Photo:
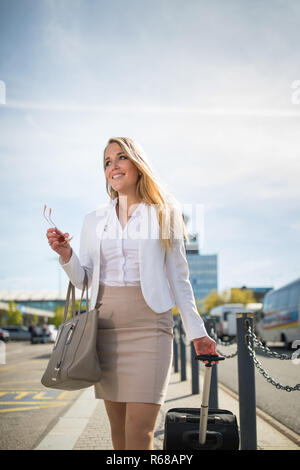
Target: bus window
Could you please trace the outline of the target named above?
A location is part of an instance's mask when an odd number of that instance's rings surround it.
[[[288,304],[289,308],[292,308],[297,307],[299,301],[300,287],[299,285],[298,285],[291,287],[289,294],[289,299]]]
[[[288,303],[288,289],[283,289],[277,293],[279,294],[277,301],[277,308],[282,309],[282,308],[286,308]]]
[[[262,308],[264,312],[269,311],[271,306],[271,294],[266,294],[263,299],[263,304]]]
[[[278,292],[274,292],[271,297],[270,300],[269,310],[273,311],[278,308],[277,305],[278,301],[277,303],[278,295],[279,293]]]

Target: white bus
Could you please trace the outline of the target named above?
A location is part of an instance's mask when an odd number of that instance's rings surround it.
[[[272,342],[284,342],[286,348],[290,348],[294,340],[300,340],[300,326],[299,322],[300,300],[300,278],[278,289],[270,291],[264,296],[262,312],[262,319],[256,324],[257,334],[263,343]]]

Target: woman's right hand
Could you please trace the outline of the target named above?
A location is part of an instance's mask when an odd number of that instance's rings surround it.
[[[69,243],[68,239],[69,233],[63,233],[55,227],[56,228],[49,228],[47,231],[46,235],[48,239],[48,242],[51,248],[62,257],[63,261],[66,263],[70,260],[72,253],[72,249]]]

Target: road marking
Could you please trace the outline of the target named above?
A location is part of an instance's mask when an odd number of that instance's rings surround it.
[[[37,401],[24,401],[16,403],[15,401],[1,401],[0,404],[0,406],[5,405],[28,405],[38,405],[45,406],[47,407],[48,405],[51,406],[56,404],[56,402],[54,403],[45,403]],[[58,405],[64,405],[70,402],[68,401],[62,401],[58,403],[60,404]]]
[[[18,393],[14,398],[14,400],[20,400],[27,395],[31,393],[32,392],[27,391],[23,392],[25,391],[21,392],[12,392],[14,393]],[[2,403],[1,400],[0,403]]]
[[[30,388],[26,389],[23,387],[21,388],[14,388],[14,391],[25,391],[25,390],[33,392],[35,391],[38,392],[36,391],[41,391],[41,389],[39,388]],[[0,388],[0,391],[7,391],[4,393],[11,392],[11,389],[5,388]]]
[[[49,403],[36,406],[30,406],[14,408],[2,409],[0,409],[0,413],[16,412],[21,411],[26,411],[34,409],[39,409],[44,408],[55,407],[64,406],[69,402],[61,402],[59,403]]]
[[[46,408],[53,407],[65,406],[71,402],[68,400],[63,400],[67,396],[59,390],[39,390],[31,391],[33,390],[23,391],[8,390],[0,392],[0,413],[5,413],[21,411],[26,411],[36,409]],[[26,397],[27,401],[23,401],[24,397]]]
[[[34,400],[41,400],[45,399],[46,400],[50,400],[54,398],[58,398],[57,397],[51,396],[46,396],[44,395],[48,392],[46,391],[40,391],[40,392],[36,394],[31,398]]]
[[[53,407],[65,406],[71,402],[67,399],[67,394],[65,391],[61,392],[60,390],[42,390],[40,389],[35,391],[31,390],[24,391],[24,390],[17,391],[13,390],[8,390],[0,392],[0,413],[4,413],[20,411],[25,411],[44,408]],[[24,397],[26,397],[26,401],[23,401]]]
[[[62,392],[58,390],[49,390],[45,391],[40,389],[32,390],[33,389],[24,391],[24,389],[16,391],[17,390],[11,390],[7,389],[6,391],[0,391],[0,405],[4,396],[9,395],[13,395],[13,400],[20,400],[26,396],[28,399],[35,400],[60,400],[64,399],[68,396],[66,392]],[[32,394],[31,398],[27,397]]]
[[[65,391],[61,392],[59,396],[58,395],[57,399],[64,399],[69,396],[69,391]]]

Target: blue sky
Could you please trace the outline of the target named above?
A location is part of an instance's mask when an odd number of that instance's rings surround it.
[[[299,60],[299,39],[300,3],[296,0],[249,1],[153,0],[149,2],[142,0],[84,0],[0,0],[0,77],[6,88],[6,102],[0,105],[1,260],[0,271],[0,290],[47,290],[67,287],[68,278],[59,266],[57,255],[49,248],[45,234],[48,227],[42,216],[44,203],[53,208],[53,217],[58,227],[74,236],[72,246],[78,254],[80,229],[84,215],[108,199],[102,167],[103,148],[110,136],[130,136],[142,145],[157,176],[183,205],[204,205],[204,237],[201,242],[202,254],[217,253],[219,258],[219,290],[240,285],[278,287],[299,277],[300,193],[299,177],[300,171],[300,104],[293,99],[293,83],[300,79]]]

